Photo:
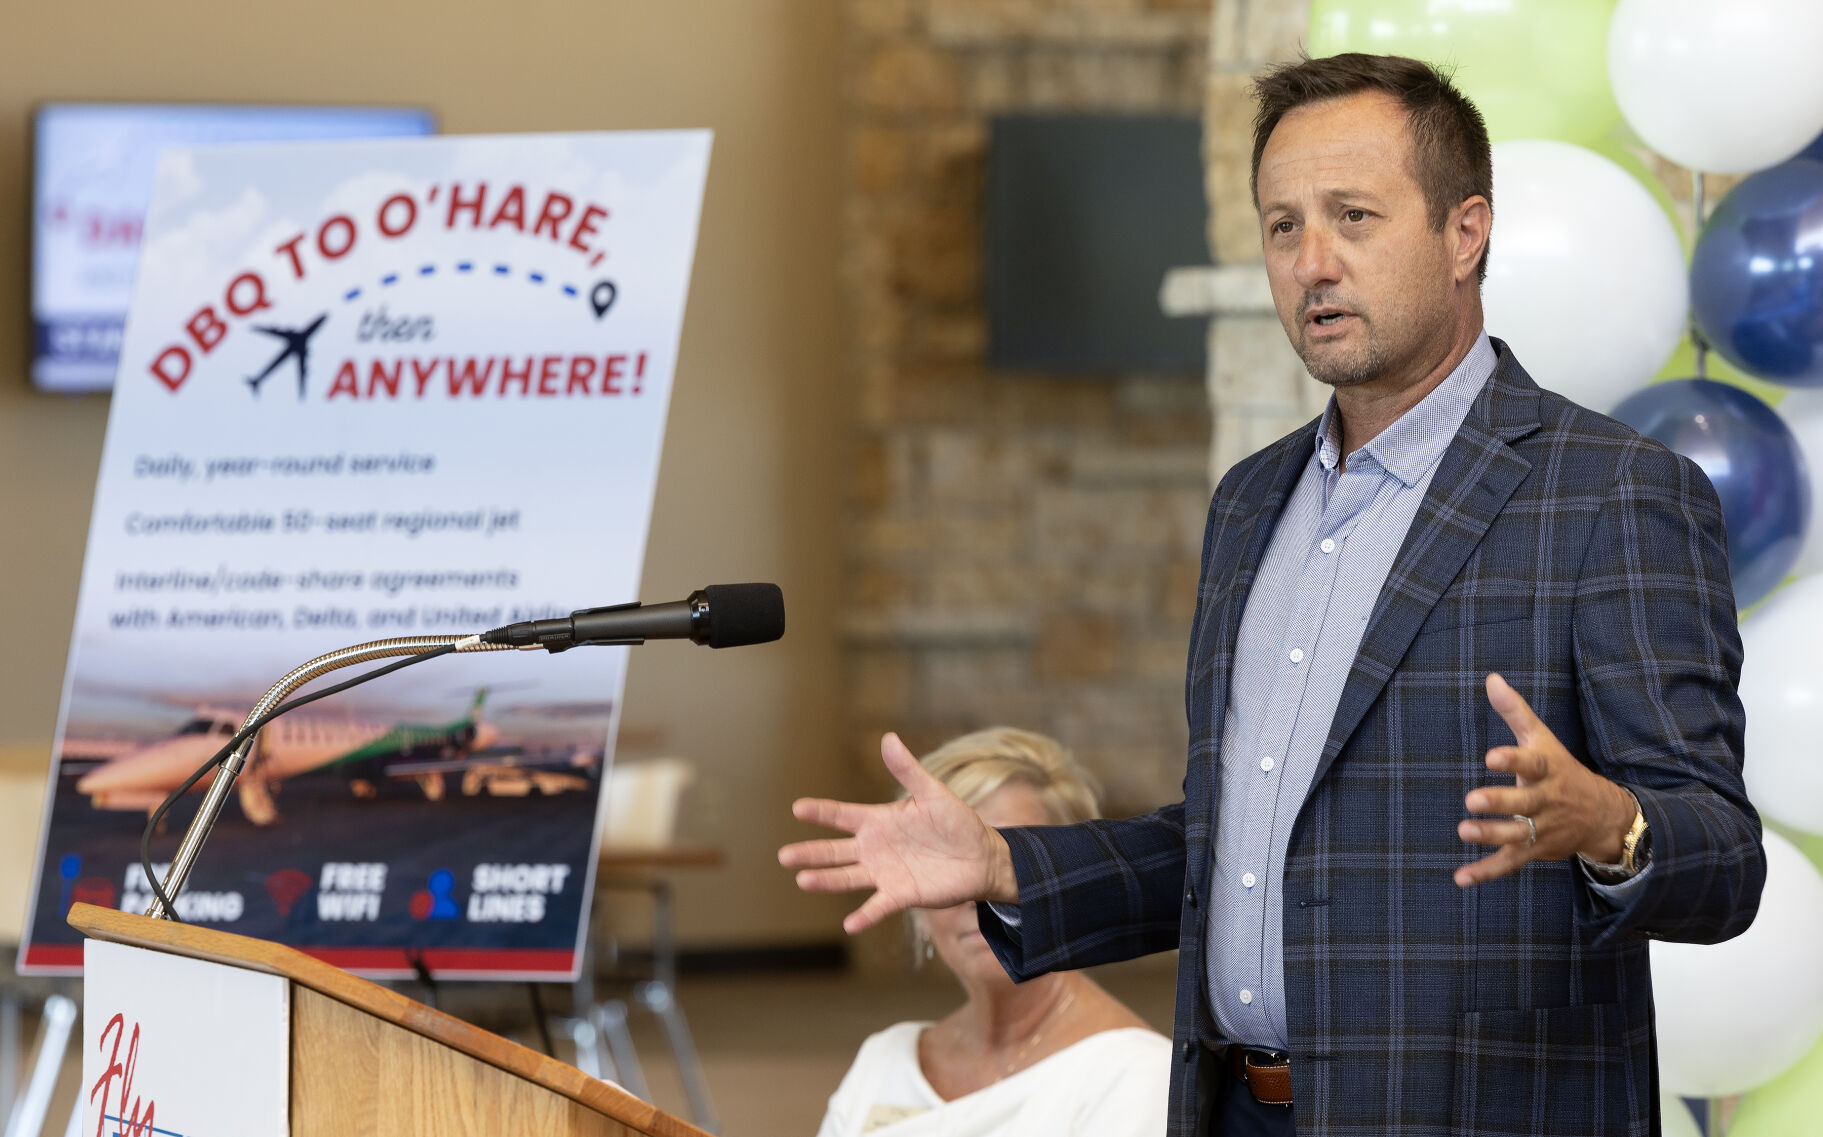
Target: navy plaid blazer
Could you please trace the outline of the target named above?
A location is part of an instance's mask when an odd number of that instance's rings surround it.
[[[1447,450],[1378,597],[1288,847],[1283,892],[1283,950],[1297,1130],[1322,1136],[1656,1134],[1659,1121],[1647,939],[1713,943],[1741,933],[1753,919],[1765,873],[1759,821],[1741,784],[1743,713],[1735,692],[1741,657],[1719,502],[1697,466],[1618,423],[1538,387],[1497,340],[1499,364]],[[1224,707],[1242,609],[1275,522],[1313,447],[1314,422],[1237,464],[1221,481],[1210,505],[1185,689],[1191,736],[1182,802],[1131,820],[1006,830],[1019,880],[1021,924],[1011,929],[982,905],[982,931],[1015,979],[1179,948],[1170,1134],[1206,1132],[1216,1067],[1203,957]],[[1504,879],[1460,891],[1452,871],[1490,851],[1456,837],[1468,791],[1493,781],[1483,754],[1514,739],[1484,695],[1487,672],[1501,672],[1575,756],[1635,793],[1652,830],[1651,871],[1624,909],[1605,908],[1571,861],[1535,862]]]

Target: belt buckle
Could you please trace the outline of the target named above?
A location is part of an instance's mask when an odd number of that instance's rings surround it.
[[[1241,1048],[1244,1067],[1251,1068],[1268,1068],[1289,1065],[1289,1053],[1274,1050],[1248,1047]],[[1254,1061],[1255,1056],[1262,1057],[1264,1061]]]

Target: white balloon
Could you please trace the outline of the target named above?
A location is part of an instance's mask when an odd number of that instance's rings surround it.
[[[1806,461],[1811,487],[1812,512],[1806,542],[1792,571],[1800,577],[1823,572],[1823,390],[1815,389],[1791,390],[1779,404],[1777,410],[1796,436]]]
[[[1823,1033],[1823,967],[1818,966],[1818,944],[1823,941],[1823,876],[1789,841],[1770,831],[1763,835],[1768,871],[1758,914],[1748,931],[1722,944],[1700,945],[1652,941],[1650,951],[1661,1089],[1690,1097],[1715,1097],[1740,1093],[1772,1080],[1802,1058]]]
[[[1823,5],[1814,0],[1619,0],[1610,25],[1608,58],[1611,86],[1625,119],[1646,143],[1665,156],[1695,170],[1732,173],[1756,171],[1790,158],[1823,131],[1823,70],[1817,55],[1823,40]]]
[[[1823,575],[1805,577],[1773,593],[1741,627],[1744,660],[1739,692],[1746,715],[1745,781],[1750,800],[1767,817],[1806,833],[1823,833],[1823,748],[1818,741],[1823,722],[1823,653],[1818,650],[1817,636],[1823,632]]]
[[[1509,342],[1519,362],[1542,385],[1603,414],[1654,377],[1677,347],[1685,330],[1688,306],[1687,272],[1678,236],[1670,220],[1645,187],[1614,162],[1587,149],[1560,141],[1516,140],[1493,146],[1495,220],[1483,297],[1488,332]]]

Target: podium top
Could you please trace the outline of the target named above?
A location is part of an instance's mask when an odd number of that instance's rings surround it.
[[[711,1137],[705,1132],[608,1082],[590,1076],[576,1068],[463,1021],[283,945],[221,931],[147,917],[78,902],[71,907],[67,922],[89,937],[277,975],[344,1004],[449,1047],[655,1137]]]

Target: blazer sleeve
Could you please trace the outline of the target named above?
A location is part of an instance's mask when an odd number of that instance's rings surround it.
[[[1010,845],[1019,891],[1018,924],[1012,926],[984,904],[977,907],[982,934],[1010,976],[1020,982],[1051,971],[1071,970],[1132,958],[1177,947],[1185,866],[1183,805],[1179,803],[1140,817],[1116,821],[1101,820],[1066,826],[1019,827],[1000,830]]]
[[[1756,913],[1766,870],[1759,817],[1747,798],[1742,778],[1744,714],[1736,692],[1742,660],[1720,503],[1709,481],[1692,462],[1658,446],[1643,444],[1600,505],[1576,588],[1573,632],[1582,719],[1593,768],[1633,791],[1650,828],[1651,870],[1622,905],[1606,904],[1585,889],[1577,889],[1578,918],[1597,944],[1640,936],[1699,943],[1721,942],[1746,930]]]

